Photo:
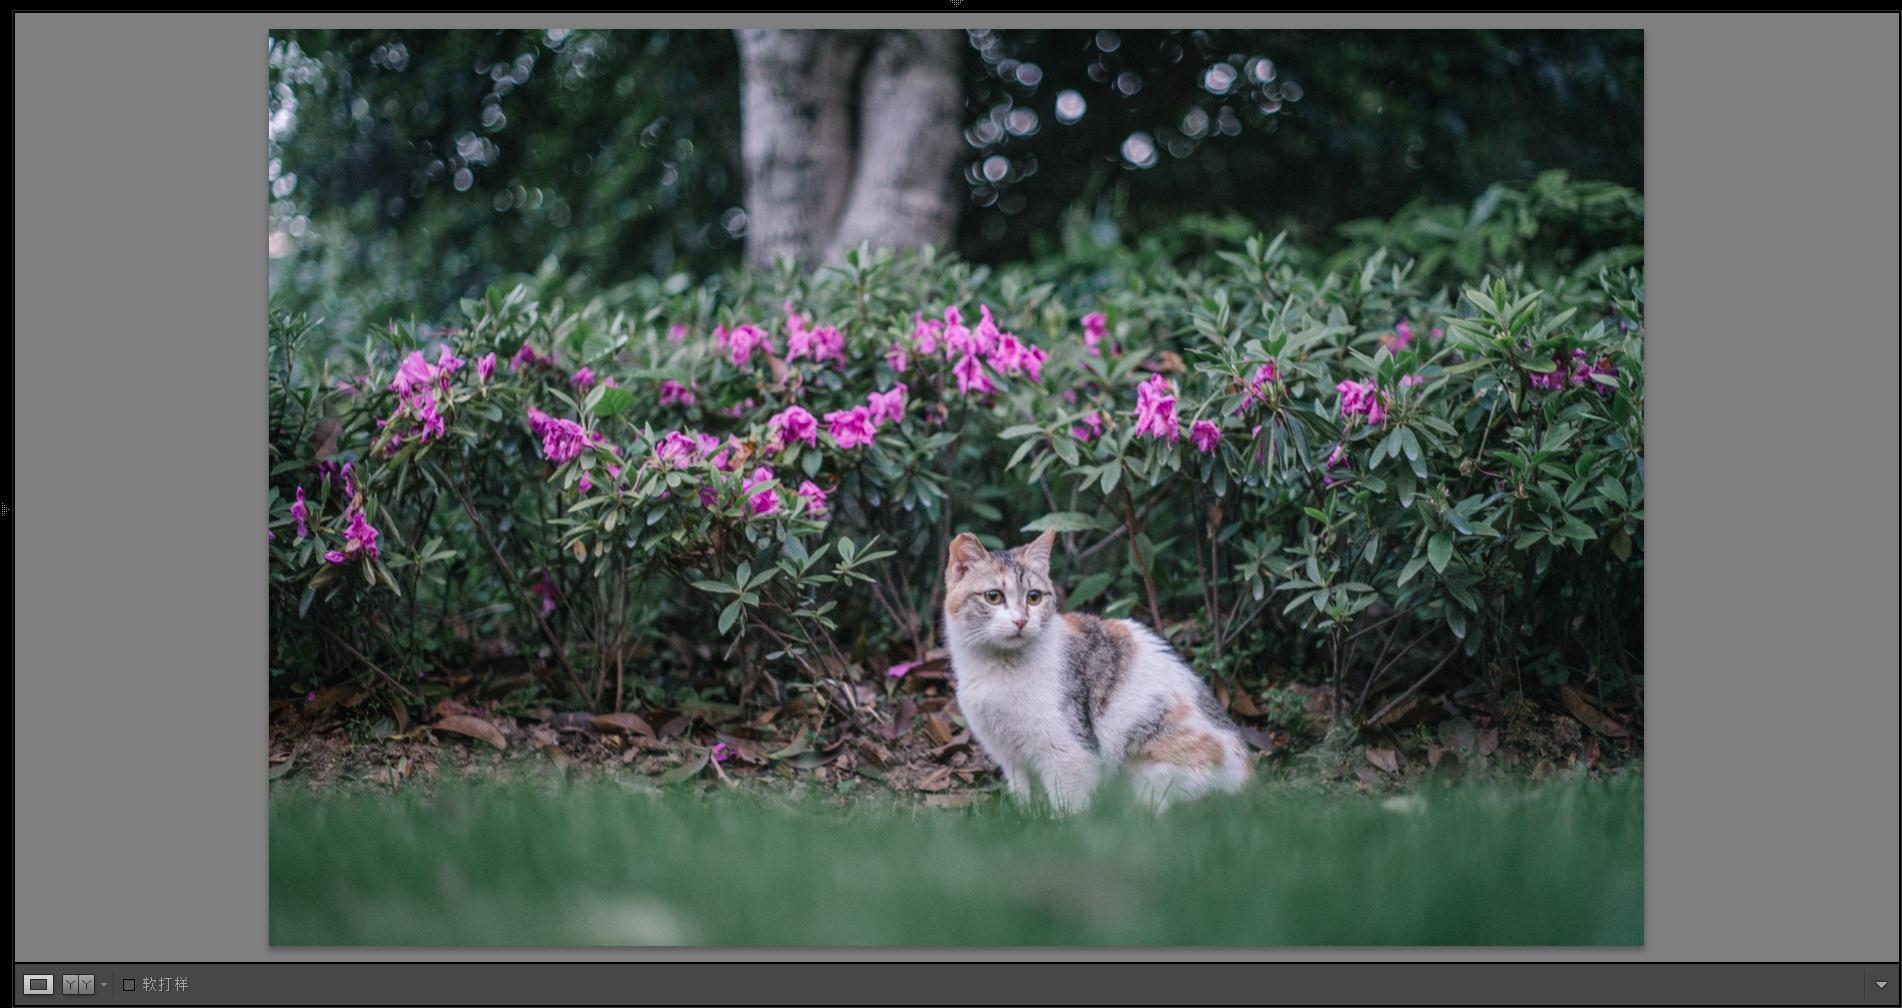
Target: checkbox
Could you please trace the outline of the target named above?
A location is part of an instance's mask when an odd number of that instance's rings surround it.
[[[137,989],[137,983],[135,979],[127,978],[122,980],[122,991],[127,992],[135,992]]]

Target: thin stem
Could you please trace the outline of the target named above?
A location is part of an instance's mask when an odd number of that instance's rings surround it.
[[[328,628],[319,625],[318,629],[383,679],[389,685],[414,701],[420,702],[420,697],[391,676],[358,650]]]
[[[463,508],[479,538],[491,554],[504,576],[506,582],[516,596],[518,605],[522,605],[530,614],[550,646],[554,657],[570,681],[578,699],[587,700],[588,693],[567,658],[559,640],[542,615],[538,607],[531,602],[525,602],[529,594],[491,537],[478,511],[459,485],[451,481],[439,467],[435,467],[439,479],[448,486]]]
[[[1452,649],[1422,677],[1401,694],[1385,705],[1367,719],[1370,723],[1377,722],[1402,702],[1409,698],[1438,673],[1453,657],[1457,653],[1457,649]]]

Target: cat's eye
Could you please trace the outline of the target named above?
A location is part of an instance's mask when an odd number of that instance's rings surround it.
[[[1004,594],[1002,591],[993,589],[985,592],[983,596],[986,602],[993,605],[1000,605],[1004,600]]]
[[[1045,596],[1041,591],[1033,590],[1027,594],[1027,602],[1031,605],[1036,605],[1040,603]]]

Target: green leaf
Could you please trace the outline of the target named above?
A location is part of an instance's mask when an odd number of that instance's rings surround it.
[[[1069,605],[1081,606],[1088,603],[1109,587],[1113,580],[1112,575],[1100,572],[1089,576],[1079,583],[1066,600]]]
[[[1564,536],[1579,541],[1589,541],[1597,538],[1597,533],[1590,527],[1575,517],[1568,516],[1559,531]]]
[[[1426,566],[1428,558],[1420,556],[1414,556],[1403,568],[1397,582],[1397,586],[1404,586]]]
[[[594,416],[604,418],[617,416],[629,410],[635,405],[636,399],[634,393],[624,387],[610,387],[603,385],[598,398],[591,407]]]
[[[1415,434],[1410,428],[1402,427],[1398,432],[1401,442],[1401,446],[1410,460],[1417,461],[1422,457],[1422,448]]]
[[[718,631],[721,635],[725,635],[739,615],[742,609],[742,603],[740,599],[736,599],[722,611],[718,621]]]
[[[1030,532],[1054,531],[1062,533],[1089,531],[1095,530],[1101,527],[1096,519],[1089,515],[1079,512],[1051,512],[1023,526],[1021,531]]]
[[[1435,533],[1429,541],[1428,546],[1428,558],[1436,572],[1443,573],[1451,558],[1453,547],[1452,538],[1443,531]]]

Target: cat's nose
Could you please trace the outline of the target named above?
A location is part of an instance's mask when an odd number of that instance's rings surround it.
[[[1014,617],[1013,622],[1018,630],[1022,630],[1026,625],[1028,621],[1028,616]]]

